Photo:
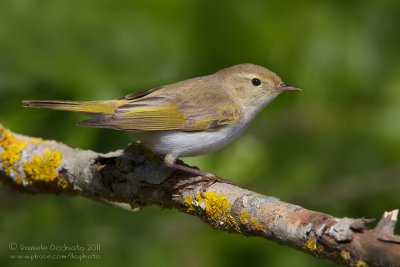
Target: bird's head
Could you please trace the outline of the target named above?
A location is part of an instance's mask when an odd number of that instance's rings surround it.
[[[251,64],[240,64],[218,71],[215,75],[220,77],[224,87],[235,102],[245,107],[249,107],[262,108],[283,92],[290,91],[298,91],[301,89],[288,85],[281,80],[281,78],[274,73],[263,67]]]

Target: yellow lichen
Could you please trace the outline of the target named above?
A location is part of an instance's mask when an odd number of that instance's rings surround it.
[[[34,137],[30,137],[29,140],[32,144],[36,145],[40,144],[44,142],[43,139]]]
[[[69,182],[68,181],[64,179],[59,177],[57,182],[57,186],[63,189],[65,189],[69,186]]]
[[[356,267],[366,267],[369,265],[365,264],[367,263],[361,260],[360,260],[356,263]]]
[[[200,204],[204,203],[205,204],[205,208],[204,209],[207,215],[211,218],[215,219],[224,218],[226,214],[227,215],[229,214],[230,208],[232,204],[228,201],[225,195],[219,194],[218,194],[214,191],[211,191],[204,193],[204,197],[202,194],[198,194],[196,198],[199,202]]]
[[[252,217],[250,218],[250,222],[257,231],[261,231],[263,229],[261,224],[260,224],[256,218]]]
[[[17,175],[16,182],[19,186],[20,185],[22,184],[22,179],[21,175]]]
[[[348,251],[342,250],[341,249],[340,255],[343,260],[348,261],[350,258],[350,253]]]
[[[197,194],[194,200],[189,196],[185,196],[184,202],[187,212],[193,214],[198,215],[210,222],[212,226],[226,230],[240,232],[240,230],[234,218],[231,216],[230,211],[232,203],[228,201],[226,195],[216,193],[215,191],[210,191],[203,194]]]
[[[184,205],[185,205],[187,209],[186,210],[188,213],[193,214],[195,213],[195,210],[193,206],[193,200],[191,196],[186,196],[184,200]]]
[[[0,168],[8,175],[12,174],[15,178],[14,182],[19,185],[23,184],[27,182],[32,185],[34,183],[39,181],[44,182],[56,182],[57,186],[63,189],[67,188],[69,185],[68,181],[62,178],[58,177],[58,173],[57,169],[61,163],[62,153],[58,151],[46,149],[43,154],[39,156],[35,156],[28,162],[16,164],[21,161],[22,153],[29,143],[36,145],[45,142],[39,138],[30,138],[22,139],[17,137],[10,131],[6,129],[0,124]]]
[[[51,182],[55,180],[58,176],[57,167],[61,164],[62,154],[60,151],[56,151],[48,149],[46,149],[43,154],[44,155],[38,156],[34,156],[30,162],[23,163],[23,169],[26,175],[26,177],[30,184],[34,183],[38,181],[47,182]]]
[[[311,251],[314,251],[316,248],[316,242],[312,239],[308,239],[310,240],[307,240],[306,244],[306,248]]]
[[[0,127],[0,147],[4,150],[0,154],[0,158],[2,163],[2,167],[4,172],[9,175],[14,170],[14,166],[21,158],[21,153],[23,149],[27,147],[27,142],[14,136],[9,130]]]
[[[247,225],[249,222],[251,226],[258,231],[262,231],[263,229],[262,225],[259,222],[255,217],[251,217],[247,211],[246,210],[242,210],[239,215],[240,221],[241,223]]]
[[[249,221],[249,213],[247,211],[243,210],[240,213],[240,220],[242,224],[247,224]]]
[[[315,253],[317,255],[322,255],[324,251],[324,250],[323,246],[319,245],[314,239],[308,239],[306,243],[306,249],[310,251],[311,252]]]

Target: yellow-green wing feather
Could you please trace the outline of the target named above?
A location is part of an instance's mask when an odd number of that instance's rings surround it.
[[[135,107],[131,106],[128,108],[122,106],[122,109],[117,108],[110,121],[115,127],[122,130],[141,131],[150,131],[171,130],[178,129],[185,123],[185,118],[183,114],[174,105],[170,104],[163,105],[150,107]]]
[[[171,130],[192,131],[215,130],[228,125],[238,120],[240,116],[240,110],[239,106],[222,93],[218,91],[212,91],[205,94],[201,92],[185,92],[180,94],[158,90],[141,98],[133,100],[117,107],[112,115],[83,122],[83,125],[95,127],[103,127],[133,131],[162,131]]]

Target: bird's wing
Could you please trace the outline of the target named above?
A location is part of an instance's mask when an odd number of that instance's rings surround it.
[[[159,86],[161,87],[152,88],[144,91],[132,93],[121,98],[118,100],[131,100],[140,98],[145,96],[151,93],[161,89],[163,88],[163,86]]]
[[[215,130],[233,123],[240,118],[240,107],[228,97],[218,91],[206,94],[202,93],[198,93],[195,98],[185,95],[186,99],[180,99],[178,95],[163,90],[160,90],[149,93],[143,97],[135,98],[131,101],[116,108],[113,114],[104,117],[86,121],[80,124],[95,127],[105,127],[131,131],[162,131],[171,130],[192,131]]]

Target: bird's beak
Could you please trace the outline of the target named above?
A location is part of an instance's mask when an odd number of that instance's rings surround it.
[[[277,90],[282,92],[285,91],[301,91],[301,89],[287,84],[283,83],[277,87],[276,88]]]

